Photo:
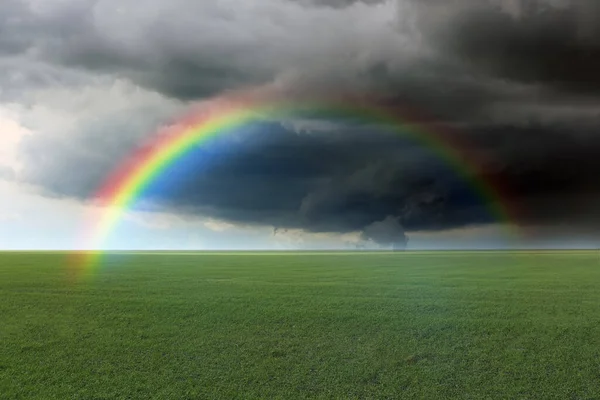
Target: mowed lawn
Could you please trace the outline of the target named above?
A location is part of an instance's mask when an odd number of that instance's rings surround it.
[[[600,399],[600,253],[590,252],[474,252],[318,254],[123,254],[109,257],[93,276],[76,284],[68,279],[65,253],[0,253],[0,399],[294,399],[298,398],[387,399]]]

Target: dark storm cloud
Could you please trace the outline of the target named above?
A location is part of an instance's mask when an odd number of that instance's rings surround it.
[[[262,67],[255,62],[261,58],[245,61],[248,57],[252,58],[262,39],[274,40],[277,33],[272,37],[252,37],[252,31],[246,38],[244,25],[238,28],[235,12],[229,20],[227,11],[213,3],[204,6],[181,0],[174,2],[150,1],[145,5],[144,12],[140,12],[137,2],[103,0],[97,1],[33,2],[29,3],[21,0],[9,0],[0,4],[0,54],[12,62],[5,71],[18,70],[21,65],[42,64],[87,70],[93,73],[116,75],[129,78],[141,85],[181,98],[200,98],[237,86],[270,79],[274,69],[268,66]],[[255,29],[256,35],[260,35],[260,29]]]
[[[512,9],[507,7],[474,7],[459,15],[446,26],[439,29],[436,38],[438,45],[449,53],[482,70],[493,75],[525,83],[539,83],[557,88],[562,90],[597,94],[600,89],[600,77],[597,72],[600,68],[600,7],[597,1],[579,0],[570,3],[564,7],[553,7],[542,1],[523,1],[520,7],[516,1]]]
[[[0,54],[29,54],[34,58],[105,73],[117,73],[145,86],[182,99],[201,98],[244,85],[266,83],[281,75],[300,74],[306,80],[331,81],[370,90],[383,88],[412,97],[425,97],[437,111],[436,103],[469,105],[494,100],[498,94],[490,85],[493,79],[506,79],[524,83],[539,83],[583,91],[597,90],[600,37],[598,6],[593,0],[583,0],[537,13],[526,13],[527,7],[503,6],[508,1],[369,1],[329,0],[238,2],[149,1],[141,13],[135,1],[97,1],[33,2],[10,0],[3,3],[0,15]]]
[[[495,222],[495,217],[475,189],[445,163],[420,146],[388,133],[384,134],[374,128],[346,126],[337,128],[337,133],[313,132],[296,133],[277,124],[250,127],[193,153],[191,157],[164,174],[146,194],[146,207],[150,203],[155,210],[170,210],[181,214],[204,215],[245,224],[265,224],[283,228],[299,228],[314,232],[363,232],[363,237],[389,246],[389,240],[379,237],[386,232],[398,239],[397,246],[404,242],[403,231],[448,229]],[[472,178],[503,183],[511,197],[502,200],[514,204],[523,225],[539,226],[566,218],[584,221],[579,214],[584,207],[589,217],[598,206],[588,198],[598,198],[595,182],[600,170],[596,155],[600,145],[591,146],[580,131],[580,140],[573,140],[573,132],[545,127],[481,126],[462,131],[461,135],[489,160],[480,175]],[[55,183],[52,191],[82,198],[88,197],[113,165],[108,160],[103,164],[92,162],[78,153],[59,160],[53,159],[36,177],[40,184]],[[110,149],[109,154],[125,154],[125,150]],[[76,173],[67,169],[77,164],[81,167]],[[106,148],[106,144],[96,140],[96,146]],[[546,146],[536,146],[543,137]]]
[[[203,98],[248,85],[264,84],[277,80],[288,86],[310,90],[326,85],[329,91],[350,90],[396,96],[432,111],[454,118],[477,114],[482,106],[498,97],[514,97],[513,88],[490,77],[479,76],[446,55],[436,55],[431,44],[422,42],[419,27],[415,25],[418,10],[408,1],[342,1],[330,3],[341,7],[321,7],[329,3],[309,1],[265,1],[233,2],[149,1],[143,13],[134,1],[69,1],[58,3],[37,3],[37,7],[26,7],[24,2],[13,0],[6,7],[10,16],[2,28],[5,51],[29,56],[20,61],[30,65],[32,60],[125,77],[145,87],[179,99],[190,100]],[[13,63],[8,71],[20,68]]]
[[[434,230],[495,221],[481,201],[456,174],[425,149],[388,132],[384,134],[372,128],[359,128],[347,125],[336,133],[321,132],[297,133],[275,123],[253,127],[194,152],[189,160],[185,160],[168,171],[149,189],[143,204],[153,210],[165,210],[182,214],[203,215],[234,222],[254,225],[263,224],[284,228],[297,228],[313,232],[342,232],[363,231],[364,237],[387,247],[393,235],[396,239],[395,245],[400,248],[405,239],[403,230]],[[25,151],[45,167],[26,171],[29,181],[37,183],[51,192],[85,199],[89,197],[127,150],[112,148],[110,142],[98,135],[94,142],[96,149],[106,149],[114,158],[105,157],[103,162],[92,160],[83,153],[74,151],[78,146],[60,149],[62,158],[44,158],[45,151],[52,146],[66,146],[61,142],[28,141]]]
[[[431,54],[419,40],[419,32],[410,23],[412,12],[409,3],[389,1],[304,2],[300,1],[196,2],[181,0],[171,2],[150,0],[141,13],[135,1],[91,0],[44,3],[26,7],[24,2],[11,0],[10,19],[2,28],[3,40],[11,43],[4,50],[21,55],[19,62],[29,65],[34,61],[127,78],[144,87],[183,100],[201,99],[230,89],[279,81],[288,86],[310,90],[326,85],[331,90],[380,91],[387,95],[398,95],[448,115],[469,112],[485,100],[496,95],[490,88],[493,82],[476,80],[458,64]],[[13,63],[7,71],[18,70],[20,65]],[[446,101],[448,97],[462,101]]]
[[[481,134],[478,139],[487,141],[486,146],[493,149],[495,159],[501,162],[484,175],[485,179],[502,183],[508,187],[516,210],[520,210],[521,224],[534,226],[571,221],[574,230],[578,224],[599,223],[600,209],[597,200],[600,193],[597,177],[600,172],[600,160],[597,156],[600,151],[600,141],[597,137],[597,125],[587,127],[579,126],[575,132],[571,126],[546,126],[533,123],[531,126],[517,128],[497,126],[487,129],[485,137]]]
[[[182,102],[201,100],[231,89],[264,84],[276,86],[284,93],[327,94],[352,92],[421,110],[431,124],[451,124],[470,151],[488,160],[474,178],[501,182],[520,211],[521,223],[531,226],[554,226],[566,220],[575,221],[569,229],[595,225],[599,213],[596,177],[600,173],[598,128],[600,124],[599,35],[594,2],[559,2],[540,14],[508,1],[358,1],[342,0],[146,1],[142,12],[136,0],[32,2],[10,0],[0,3],[0,64],[6,71],[0,78],[2,100],[21,102],[36,112],[30,117],[35,133],[24,140],[21,151],[25,166],[19,178],[44,188],[46,194],[87,199],[114,164],[179,110]],[[189,164],[190,170],[174,175],[169,185],[148,194],[159,206],[175,212],[206,215],[230,221],[322,232],[362,231],[363,238],[388,243],[384,236],[402,239],[405,231],[449,229],[494,222],[487,209],[456,174],[406,141],[383,139],[365,127],[331,125],[327,130],[305,133],[273,127],[246,135],[211,157],[207,166]],[[87,112],[68,104],[58,111],[75,114],[66,127],[45,122],[63,100],[52,97],[56,88],[69,88],[75,97],[91,88],[109,87],[115,79],[126,80],[132,87],[118,92],[119,105],[107,110],[97,104]],[[96,102],[111,104],[116,97],[100,93]],[[143,96],[153,96],[157,99],[146,103]],[[34,121],[43,113],[44,123]]]

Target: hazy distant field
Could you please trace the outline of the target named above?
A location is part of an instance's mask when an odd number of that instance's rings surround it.
[[[93,278],[77,285],[66,280],[64,253],[0,253],[0,399],[78,399],[333,398],[596,399],[600,398],[600,254],[591,252],[335,254],[271,254],[235,255],[121,254],[109,259]]]

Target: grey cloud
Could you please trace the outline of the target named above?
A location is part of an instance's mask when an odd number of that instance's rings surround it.
[[[224,2],[150,1],[141,13],[135,1],[69,1],[57,3],[38,3],[38,7],[30,7],[21,19],[30,22],[6,26],[5,37],[27,37],[20,54],[29,54],[27,60],[67,66],[127,78],[140,85],[178,99],[195,100],[244,86],[278,82],[293,90],[316,91],[352,91],[379,95],[407,103],[426,110],[438,118],[451,119],[477,118],[486,111],[486,106],[497,101],[520,101],[521,91],[514,93],[507,89],[507,83],[465,67],[463,60],[453,58],[436,48],[435,43],[427,42],[422,34],[429,25],[446,26],[456,13],[438,12],[442,17],[435,22],[419,19],[418,9],[425,7],[412,1],[350,2],[343,8],[316,7],[313,2],[275,1]],[[21,69],[18,64],[12,64],[8,72]],[[442,9],[462,9],[455,4],[454,8],[437,5]],[[433,15],[431,1],[426,15]]]
[[[23,108],[20,123],[33,132],[22,139],[19,150],[23,165],[19,175],[21,180],[39,186],[46,195],[74,197],[84,199],[92,195],[104,177],[126,156],[163,125],[172,122],[172,117],[182,110],[181,104],[154,93],[144,91],[126,82],[101,79],[87,81],[95,83],[79,90],[68,85],[52,85],[42,90],[33,91],[22,99]]]
[[[338,8],[343,8],[351,6],[357,3],[362,3],[370,5],[374,5],[388,2],[391,0],[288,0],[301,4],[305,6],[316,6]]]
[[[358,1],[332,2],[346,7],[316,7],[325,2],[305,1],[191,2],[187,0],[148,2],[142,13],[134,0],[69,1],[53,3],[37,2],[27,8],[24,2],[12,0],[7,3],[0,48],[12,53],[27,54],[36,59],[127,77],[137,83],[181,99],[197,99],[242,86],[265,83],[288,76],[296,76],[292,83],[302,86],[327,82],[330,88],[401,93],[406,100],[442,113],[448,106],[458,107],[461,115],[477,113],[482,105],[507,95],[518,103],[520,97],[493,86],[494,77],[525,83],[545,83],[578,90],[595,90],[599,30],[592,16],[597,6],[588,0],[571,3],[572,7],[554,8],[545,13],[513,18],[502,1]]]
[[[20,25],[24,25],[21,19],[22,18],[27,16],[27,9],[24,3],[18,0],[7,0],[0,3],[0,55],[8,55],[21,52],[27,45],[27,38],[16,34],[15,33],[20,30]]]
[[[85,91],[87,87],[95,85],[100,81],[104,81],[110,87],[114,78],[108,80],[100,78],[88,72],[75,69],[65,68],[45,62],[30,59],[20,56],[11,56],[9,57],[0,57],[0,68],[4,72],[0,76],[0,101],[6,103],[20,104],[29,107],[37,105],[36,97],[39,92],[60,88],[64,90],[68,88],[74,91]]]
[[[20,53],[36,60],[126,77],[152,90],[156,89],[170,96],[183,99],[198,99],[240,86],[265,83],[290,76],[302,77],[293,81],[300,86],[327,81],[354,87],[362,79],[370,80],[379,73],[382,66],[399,78],[409,70],[413,76],[421,69],[413,66],[421,57],[421,49],[416,28],[398,30],[397,13],[410,9],[402,2],[355,2],[343,9],[315,7],[308,4],[288,1],[208,2],[193,2],[186,0],[148,2],[142,13],[135,1],[100,0],[96,1],[69,1],[57,3],[38,3],[38,7],[19,7],[22,16],[17,19],[30,22],[8,25],[4,29],[4,37],[22,40]],[[376,79],[387,80],[387,75]]]
[[[584,0],[569,3],[564,7],[553,7],[543,1],[529,1],[534,5],[539,3],[537,12],[533,5],[529,10],[524,1],[522,6],[515,6],[512,12],[498,7],[486,6],[474,7],[448,20],[446,24],[438,27],[434,37],[440,48],[452,55],[490,74],[525,83],[541,83],[561,90],[597,94],[600,89],[600,81],[596,72],[600,67],[600,13],[597,2]]]

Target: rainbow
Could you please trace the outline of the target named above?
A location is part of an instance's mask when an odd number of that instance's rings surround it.
[[[93,198],[102,208],[101,218],[93,220],[86,237],[84,247],[89,250],[101,248],[102,244],[151,183],[160,176],[163,171],[183,156],[217,136],[256,121],[275,120],[307,113],[313,116],[344,117],[385,126],[400,135],[406,136],[429,149],[446,162],[483,198],[492,214],[502,223],[514,222],[516,217],[505,201],[501,185],[478,178],[482,160],[473,153],[466,144],[461,142],[457,133],[445,128],[435,127],[411,110],[376,105],[372,102],[358,101],[345,99],[298,101],[283,100],[275,96],[231,96],[207,102],[176,123],[160,131],[149,141],[121,163],[101,186]],[[102,251],[86,251],[81,267],[87,270],[98,264]]]

